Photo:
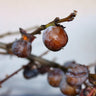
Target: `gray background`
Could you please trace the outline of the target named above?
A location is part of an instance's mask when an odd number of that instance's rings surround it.
[[[17,30],[21,27],[25,29],[32,26],[38,25],[45,24],[51,21],[56,17],[58,17],[62,18],[68,16],[73,10],[77,10],[78,12],[77,16],[74,20],[74,21],[67,23],[63,23],[63,25],[67,28],[65,29],[69,37],[69,41],[66,47],[65,48],[58,52],[51,52],[47,55],[43,57],[51,61],[55,56],[57,58],[56,62],[62,64],[66,61],[71,60],[75,60],[79,63],[87,65],[87,64],[94,63],[96,60],[96,39],[95,41],[96,35],[96,0],[0,0],[0,34],[7,33],[5,32],[11,31],[13,32]],[[62,94],[58,88],[52,88],[47,82],[47,80],[46,75],[42,76],[39,76],[36,78],[29,80],[24,79],[21,71],[19,74],[13,77],[7,81],[3,84],[1,89],[0,90],[0,96],[4,96],[2,94],[7,92],[8,91],[7,95],[9,94],[8,93],[13,95],[20,96],[25,94],[25,96],[33,94],[35,94],[38,96],[41,94],[41,96],[48,96],[45,94],[48,94],[54,96],[54,94],[60,94],[60,96],[62,96]],[[10,74],[20,67],[21,66],[29,62],[25,60],[20,58],[0,55],[0,79],[4,78],[6,74]],[[32,53],[38,55],[42,53],[47,50],[47,49],[42,42],[42,37],[41,35],[37,35],[38,38],[33,42],[32,46]],[[20,35],[15,35],[17,36],[12,36],[1,39],[0,40],[0,41],[8,43],[14,41],[17,37],[17,39],[20,38]]]

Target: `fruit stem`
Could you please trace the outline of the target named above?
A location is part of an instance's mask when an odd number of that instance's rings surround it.
[[[77,12],[75,9],[74,12],[70,14],[70,15],[62,19],[60,19],[57,17],[51,22],[49,22],[49,23],[45,25],[41,25],[41,26],[31,33],[31,35],[40,34],[42,30],[43,30],[50,26],[54,26],[58,23],[67,22],[72,21],[74,18],[75,16],[76,18]]]

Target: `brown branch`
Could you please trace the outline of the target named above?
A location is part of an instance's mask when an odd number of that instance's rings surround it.
[[[40,34],[42,30],[46,29],[47,27],[56,25],[58,23],[67,22],[72,21],[77,14],[77,11],[75,9],[73,13],[72,13],[68,16],[66,18],[60,19],[57,17],[51,22],[47,23],[49,24],[43,25],[42,25],[37,29],[31,33],[31,35]]]
[[[10,78],[15,75],[19,72],[24,68],[24,66],[20,68],[10,75],[6,77],[4,77],[6,78],[0,81],[0,85]]]
[[[5,55],[9,54],[6,52],[0,52],[0,54]]]
[[[16,32],[8,32],[0,35],[0,39],[1,38],[12,35],[17,35],[21,32],[17,31],[14,31]],[[26,31],[30,31],[34,29],[38,28],[38,26],[32,26],[34,27],[30,27],[26,29]]]
[[[6,44],[1,42],[0,43],[0,47],[1,49],[5,49],[6,51]]]
[[[68,70],[63,66],[62,66],[59,64],[45,59],[38,57],[34,55],[30,55],[28,58],[29,60],[33,60],[39,62],[41,66],[42,65],[49,66],[50,67],[59,68],[63,70],[65,72]]]
[[[38,57],[34,55],[30,55],[27,59],[31,61],[32,60],[32,62],[33,62],[33,60],[39,62],[41,66],[43,65],[43,66],[49,66],[49,67],[59,68],[62,69],[65,73],[67,70],[65,67],[61,66],[60,64],[47,60],[40,57]],[[14,72],[14,73],[11,74],[12,74],[6,77],[7,77],[0,81],[0,85],[9,79],[8,79],[17,74],[19,72],[26,67],[25,66],[27,66],[28,64],[24,66],[23,66]],[[32,63],[33,64],[33,63]],[[34,64],[35,64],[35,63]]]
[[[49,50],[46,51],[39,56],[40,57],[42,57],[48,53],[49,53]]]
[[[77,11],[75,9],[74,12],[70,14],[70,15],[65,18],[58,20],[57,23],[67,22],[72,21],[77,14]]]

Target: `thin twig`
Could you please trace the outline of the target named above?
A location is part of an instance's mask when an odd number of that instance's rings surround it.
[[[60,65],[60,64],[50,61],[47,60],[40,57],[38,57],[34,55],[30,55],[28,58],[28,59],[33,61],[33,60],[38,62],[42,65],[44,66],[45,65],[46,66],[58,68],[62,69],[65,73],[67,70],[65,67]],[[0,81],[0,85],[6,81],[10,78],[15,75],[23,69],[26,68],[24,67],[28,65],[28,64],[24,66],[23,66],[10,75],[6,77],[2,80]],[[32,64],[33,64],[33,63],[32,62]]]
[[[24,66],[20,68],[10,75],[6,77],[4,77],[6,78],[0,81],[0,85],[10,78],[15,75],[19,72],[24,68]]]
[[[2,49],[6,49],[6,44],[1,42],[0,43],[0,48]]]
[[[56,23],[68,22],[73,20],[74,18],[75,16],[76,18],[77,12],[75,9],[74,12],[70,14],[70,15],[65,18],[62,19],[56,18],[51,22],[47,23],[49,24],[43,25],[42,25],[33,32],[32,31],[31,35],[40,34],[42,30],[46,29],[47,27],[56,25]]]
[[[67,67],[66,69],[65,67],[60,65],[60,64],[54,62],[41,58],[34,55],[30,55],[28,58],[29,60],[33,60],[38,62],[42,65],[48,66],[51,67],[59,68],[63,70],[65,73],[67,71]]]
[[[0,54],[5,55],[9,54],[6,52],[0,52]]]
[[[8,32],[0,35],[0,39],[1,38],[12,35],[17,35],[21,32],[17,31],[14,31],[16,32]],[[30,31],[34,29],[38,28],[38,26],[32,26],[34,27],[30,27],[26,29],[26,31]]]
[[[39,56],[40,57],[42,57],[50,52],[48,49],[47,51],[46,51]]]

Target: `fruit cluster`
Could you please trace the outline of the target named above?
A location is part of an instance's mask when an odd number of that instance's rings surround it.
[[[83,93],[83,91],[81,91],[82,87],[82,85],[88,78],[89,72],[87,67],[83,65],[78,64],[74,61],[69,61],[71,62],[67,62],[61,67],[63,67],[67,70],[66,72],[63,70],[59,68],[55,68],[50,66],[40,65],[39,66],[33,62],[31,62],[24,67],[23,76],[27,79],[29,79],[38,76],[39,74],[43,74],[48,73],[48,77],[47,77],[49,84],[53,87],[59,87],[61,91],[64,95],[69,95],[71,96],[76,95],[81,93],[79,92]],[[58,26],[54,25],[56,26],[50,26],[45,29],[43,33],[43,41],[45,45],[49,50],[54,51],[58,51],[64,47],[67,43],[68,42],[68,38],[67,34],[64,29],[65,28],[60,25]],[[31,52],[31,44],[32,42],[35,38],[36,37],[32,35],[27,33],[26,31],[20,28],[20,33],[22,34],[22,38],[21,39],[14,42],[12,46],[12,50],[13,54],[17,55],[19,57],[26,57],[30,56]],[[93,83],[90,77],[89,81]],[[82,93],[81,96],[83,96]],[[91,76],[92,78],[92,75]]]
[[[13,54],[17,55],[19,57],[24,57],[22,58],[27,57],[31,54],[31,43],[35,38],[36,37],[27,33],[26,32],[26,31],[21,28],[20,27],[20,31],[22,35],[22,38],[20,40],[16,40],[13,44],[12,46],[12,50]]]
[[[51,86],[55,87],[59,87],[62,93],[66,95],[71,95],[71,96],[79,94],[83,83],[85,82],[88,77],[88,72],[89,74],[88,69],[86,66],[71,62],[67,62],[64,64],[64,68],[65,67],[68,69],[66,73],[64,73],[61,69],[57,68],[53,68],[53,69],[49,71],[48,76],[48,81]],[[66,65],[67,64],[69,65]]]
[[[41,33],[42,30],[44,30],[42,36],[43,42],[46,47],[50,50],[55,52],[61,50],[68,42],[68,36],[63,26],[57,23],[60,23],[66,21],[72,21],[76,15],[76,12],[78,11],[74,11],[74,13],[70,14],[67,18],[61,19],[57,18],[53,21],[45,25],[40,26],[39,28],[32,33],[28,33],[24,30],[21,28],[20,27],[21,39],[17,40],[14,42],[8,45],[7,46],[6,48],[4,47],[8,53],[6,54],[13,54],[19,57],[28,59],[30,63],[27,64],[12,74],[8,77],[1,81],[0,80],[0,84],[1,84],[18,72],[22,69],[23,69],[23,74],[24,78],[29,79],[30,79],[37,76],[41,74],[42,75],[46,73],[47,73],[47,75],[48,83],[53,87],[59,88],[61,92],[65,95],[70,96],[77,96],[75,95],[83,96],[96,96],[96,74],[95,74],[91,74],[89,71],[88,66],[83,65],[79,64],[74,61],[69,61],[64,63],[64,65],[60,65],[60,64],[43,59],[41,57],[35,56],[32,53],[31,55],[32,48],[32,44],[31,44],[36,37],[34,35]],[[81,86],[85,85],[85,87],[84,88]],[[95,73],[96,73],[96,66],[95,68]],[[37,62],[39,63],[36,63]]]
[[[57,51],[61,49],[66,45],[68,41],[68,37],[64,29],[62,28],[64,27],[58,26],[52,26],[48,27],[48,28],[44,30],[43,35],[43,41],[46,47],[51,50],[53,51]]]
[[[67,34],[62,26],[51,26],[47,28],[46,28],[43,33],[43,41],[46,47],[51,50],[54,51],[58,51],[64,47],[67,43],[68,42],[68,38]],[[12,50],[13,54],[17,55],[19,57],[24,57],[22,58],[27,57],[31,54],[31,43],[35,38],[36,37],[30,34],[26,33],[26,31],[20,28],[20,33],[22,34],[22,38],[20,40],[16,40],[13,44],[12,46]]]
[[[67,62],[63,65],[61,66],[67,68],[68,70],[67,69],[66,73],[62,70],[59,68],[55,68],[47,66],[39,66],[33,63],[32,62],[28,64],[28,65],[24,67],[23,75],[26,79],[30,79],[39,75],[39,74],[43,74],[48,73],[47,75],[48,83],[53,87],[59,88],[57,87],[59,87],[61,91],[64,95],[72,96],[75,95],[80,94],[82,86],[82,85],[88,78],[88,76],[89,72],[87,67],[83,65],[78,64],[73,61],[69,61],[71,62]]]

